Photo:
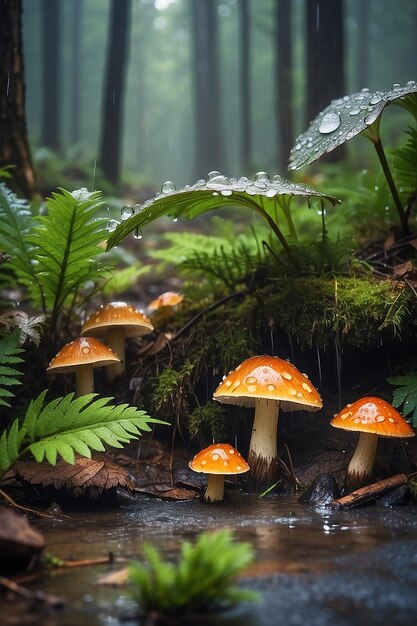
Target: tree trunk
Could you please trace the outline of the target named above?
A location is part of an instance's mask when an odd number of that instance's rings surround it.
[[[9,165],[14,166],[11,172],[12,178],[9,185],[16,193],[27,198],[32,198],[36,192],[35,177],[31,159],[27,131],[25,101],[24,67],[23,58],[22,29],[22,0],[15,0],[7,2],[3,0],[0,4],[0,155],[0,168]]]
[[[192,12],[194,51],[193,63],[194,67],[195,119],[195,136],[196,140],[195,153],[195,177],[199,178],[206,175],[211,170],[225,170],[225,162],[221,124],[220,85],[218,53],[218,38],[217,3],[212,0],[199,0],[192,3]]]
[[[342,0],[307,0],[307,110],[310,121],[330,103],[332,99],[345,95],[344,65],[344,48],[343,9]]]
[[[121,164],[121,152],[123,121],[123,110],[125,90],[125,82],[127,70],[128,51],[132,4],[130,0],[112,0],[111,7],[104,89],[102,118],[101,123],[101,143],[99,157],[99,163],[107,180],[115,184],[119,183]]]
[[[276,75],[275,90],[277,121],[277,146],[279,146],[278,161],[281,172],[287,170],[290,151],[292,147],[294,137],[293,122],[291,70],[292,65],[291,58],[291,34],[290,11],[290,0],[276,0],[275,6],[276,24],[276,42],[275,51]]]
[[[55,151],[60,151],[60,129],[61,77],[61,5],[60,0],[43,0],[42,9],[42,103],[41,138],[41,144]]]
[[[81,34],[82,12],[82,0],[72,0],[72,37],[71,46],[72,50],[71,67],[71,126],[70,131],[71,141],[74,145],[80,141],[80,96],[81,92],[80,77],[80,69],[82,56],[81,51]]]
[[[369,23],[370,5],[369,1],[359,0],[358,5],[357,17],[358,23],[358,35],[357,80],[357,89],[359,90],[367,86],[368,76],[368,53]]]
[[[250,54],[251,46],[250,9],[249,0],[239,0],[238,6],[239,14],[240,63],[240,90],[241,112],[241,161],[242,173],[249,175],[251,167],[252,144],[251,139],[251,58]]]

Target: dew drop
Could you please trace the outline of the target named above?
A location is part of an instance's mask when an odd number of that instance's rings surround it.
[[[138,227],[136,227],[133,233],[133,235],[134,239],[139,240],[140,240],[143,238],[143,234],[141,229]]]
[[[222,189],[221,191],[221,195],[226,196],[231,196],[233,192],[231,189]]]
[[[349,111],[349,115],[352,116],[358,115],[360,112],[360,108],[354,108]]]
[[[300,145],[302,144],[298,142],[295,146],[295,150],[299,151],[300,150],[302,146]]]
[[[206,183],[205,179],[201,178],[202,179],[198,179],[194,185],[195,188],[205,187]]]
[[[417,85],[416,81],[412,80],[406,83],[406,87],[411,88],[415,88]]]
[[[121,218],[122,220],[126,220],[130,218],[134,213],[135,212],[133,207],[129,205],[125,205],[121,210]]]
[[[333,132],[340,126],[341,120],[339,114],[335,112],[329,112],[324,115],[321,120],[319,127],[319,132],[323,134],[327,134]]]
[[[371,105],[375,105],[379,103],[381,101],[381,97],[378,95],[374,95],[370,100],[369,102]]]
[[[171,181],[167,181],[163,183],[161,187],[161,192],[162,194],[166,194],[171,193],[176,191],[176,187],[174,183]]]
[[[255,174],[254,180],[257,182],[261,181],[265,182],[269,182],[270,180],[270,178],[267,172],[263,171],[260,171]]]
[[[107,230],[110,232],[114,232],[119,225],[119,223],[117,220],[111,219],[107,222]]]
[[[219,171],[215,170],[211,171],[210,171],[207,176],[207,182],[211,182],[213,178],[215,178],[219,176],[221,176],[221,174]]]
[[[215,176],[211,176],[212,172],[208,176],[207,186],[212,187],[216,187],[214,188],[223,187],[229,185],[230,185],[230,183],[229,179],[225,176],[219,173]]]
[[[396,83],[395,82],[392,86],[392,90],[397,90],[401,88],[400,84]]]
[[[267,190],[265,194],[266,196],[271,198],[275,196],[278,192],[278,190],[271,188]]]

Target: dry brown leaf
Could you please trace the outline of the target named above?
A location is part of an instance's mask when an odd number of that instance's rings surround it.
[[[177,501],[184,500],[191,500],[198,497],[197,492],[189,489],[177,488],[173,488],[157,490],[156,485],[155,488],[136,488],[135,491],[144,494],[151,496],[157,497],[163,500]]]
[[[44,487],[53,486],[57,489],[64,488],[71,491],[75,496],[82,495],[86,489],[92,488],[98,493],[116,486],[121,486],[133,491],[135,486],[132,477],[126,468],[116,464],[104,455],[96,455],[93,459],[77,456],[74,465],[69,464],[60,459],[55,466],[45,463],[38,463],[34,461],[20,461],[15,464],[14,471],[17,477],[33,484],[41,485]]]

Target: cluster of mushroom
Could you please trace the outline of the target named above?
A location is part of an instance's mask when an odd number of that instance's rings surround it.
[[[255,408],[255,412],[247,463],[236,450],[228,444],[214,444],[196,455],[189,465],[194,471],[209,473],[207,489],[203,499],[208,502],[222,500],[224,491],[224,474],[235,474],[250,471],[252,488],[263,484],[272,485],[279,473],[277,445],[278,412],[280,407],[286,411],[302,410],[315,411],[322,407],[321,397],[306,375],[301,373],[294,365],[280,358],[265,355],[250,357],[223,378],[213,395],[213,399],[225,403]],[[348,467],[345,482],[346,488],[350,490],[369,483],[376,454],[378,436],[389,437],[412,437],[416,433],[395,408],[381,398],[365,397],[345,407],[331,422],[331,426],[360,432],[358,444]]]
[[[94,379],[93,368],[100,367],[107,367],[107,377],[110,382],[125,372],[125,339],[143,336],[153,332],[154,328],[149,318],[132,305],[125,302],[112,302],[103,306],[86,320],[82,327],[80,337],[64,345],[60,352],[54,357],[47,368],[49,374],[75,372],[76,378],[76,397],[90,393],[94,391]],[[176,307],[183,299],[183,295],[175,292],[164,292],[147,306],[149,311],[154,311],[162,307]]]

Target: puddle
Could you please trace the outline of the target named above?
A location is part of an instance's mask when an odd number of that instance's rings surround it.
[[[242,626],[305,624],[309,626],[336,626],[386,624],[397,626],[415,623],[417,619],[417,507],[391,508],[369,507],[348,511],[318,509],[299,503],[296,497],[274,497],[263,499],[234,493],[223,505],[203,505],[198,502],[164,502],[144,497],[126,507],[108,511],[89,511],[73,513],[70,519],[58,522],[40,521],[35,524],[44,533],[47,543],[47,552],[65,559],[101,558],[109,553],[129,558],[140,558],[144,541],[153,542],[167,557],[176,555],[181,540],[194,538],[204,529],[233,528],[236,539],[248,541],[255,547],[257,559],[240,583],[262,592],[262,601],[254,605],[244,605],[234,611],[205,622],[222,625],[238,623]],[[68,608],[61,614],[41,618],[43,624],[58,626],[102,626],[114,624],[138,624],[128,617],[134,614],[134,606],[126,590],[99,587],[95,583],[100,575],[122,567],[117,565],[80,568],[54,573],[35,582],[37,587],[48,593],[62,596],[68,601]],[[8,612],[5,624],[17,624],[16,617]]]

